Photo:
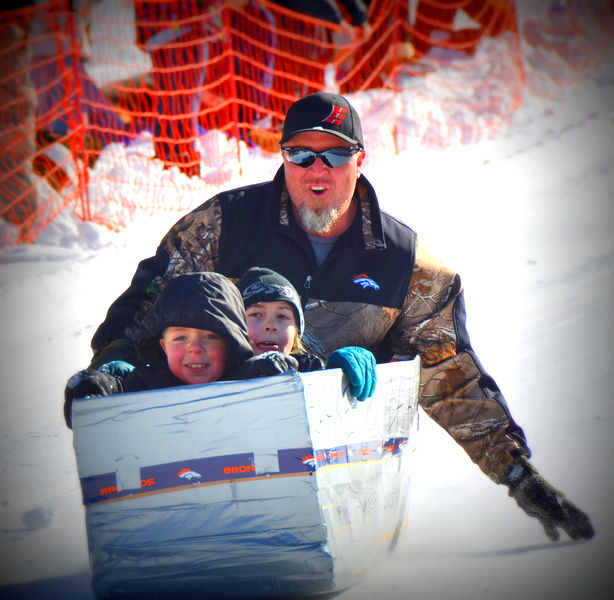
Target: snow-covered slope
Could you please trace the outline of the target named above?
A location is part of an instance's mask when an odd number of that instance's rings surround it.
[[[524,427],[539,471],[591,515],[598,535],[591,542],[549,544],[536,520],[527,518],[501,488],[488,481],[445,433],[422,414],[418,456],[412,487],[408,526],[395,553],[361,585],[338,596],[352,600],[376,597],[428,599],[606,599],[614,581],[608,564],[614,533],[611,505],[614,477],[611,465],[614,379],[612,303],[614,288],[614,84],[611,65],[596,76],[548,101],[528,96],[511,130],[494,141],[437,151],[415,146],[400,154],[379,154],[365,167],[385,209],[407,222],[462,274],[466,289],[469,328],[477,354],[504,391],[515,419]],[[87,547],[71,434],[64,425],[61,410],[65,380],[89,361],[89,340],[111,301],[127,287],[139,259],[149,256],[177,214],[140,220],[118,235],[62,215],[35,245],[0,251],[2,403],[0,410],[0,545],[3,557],[0,575],[0,598],[89,599]],[[262,179],[273,173],[279,161],[258,157]]]

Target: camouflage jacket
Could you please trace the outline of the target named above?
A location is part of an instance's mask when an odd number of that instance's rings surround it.
[[[130,288],[115,301],[91,342],[95,353],[116,338],[130,338],[130,330],[151,299],[151,291],[178,274],[193,271],[217,271],[235,280],[252,266],[268,267],[288,277],[304,299],[306,326],[304,340],[309,350],[325,358],[335,349],[353,344],[372,350],[379,362],[421,357],[420,403],[427,414],[448,431],[483,471],[495,482],[516,457],[530,455],[522,429],[513,421],[504,399],[494,380],[485,372],[472,349],[465,325],[465,314],[461,278],[421,250],[413,230],[379,209],[375,192],[363,175],[357,182],[355,197],[359,209],[353,224],[339,238],[323,263],[319,267],[307,236],[295,222],[281,168],[273,181],[222,192],[181,218],[164,237],[155,256],[140,262]]]

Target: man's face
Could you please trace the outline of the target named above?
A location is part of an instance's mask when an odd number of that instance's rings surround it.
[[[313,164],[306,168],[290,163],[284,156],[284,165],[286,184],[291,200],[294,213],[303,229],[322,237],[331,237],[340,234],[348,228],[356,212],[356,208],[351,201],[364,157],[364,150],[353,155],[348,163],[335,168],[327,167],[321,159],[317,158]],[[297,147],[320,151],[352,145],[331,134],[319,132],[302,132],[295,135],[285,143],[283,147]]]

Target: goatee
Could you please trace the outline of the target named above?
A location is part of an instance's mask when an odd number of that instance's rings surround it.
[[[329,232],[341,214],[341,210],[335,207],[327,208],[319,212],[313,211],[304,204],[298,207],[298,218],[304,229],[317,234],[324,234]]]

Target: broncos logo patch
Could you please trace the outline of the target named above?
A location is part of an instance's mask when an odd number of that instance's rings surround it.
[[[380,286],[375,281],[365,274],[356,274],[352,279],[353,283],[359,285],[364,289],[373,289],[377,291],[380,290]]]

